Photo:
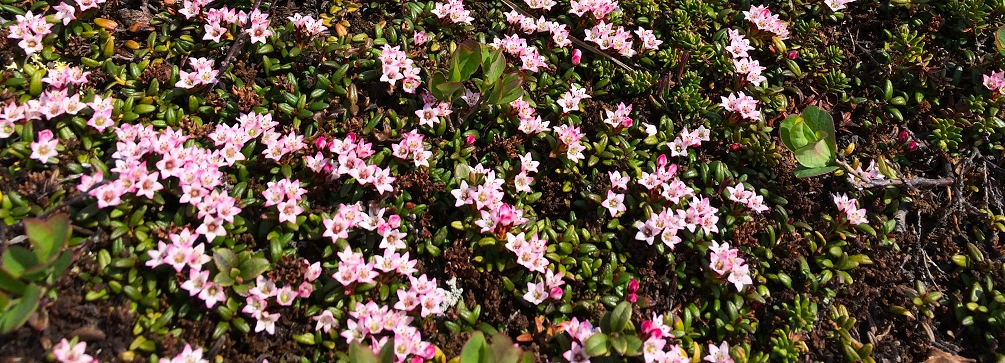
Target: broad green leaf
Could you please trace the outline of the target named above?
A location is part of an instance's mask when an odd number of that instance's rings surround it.
[[[37,308],[43,292],[41,287],[31,283],[26,289],[24,294],[10,309],[3,312],[3,320],[0,324],[0,334],[4,334],[20,327],[29,319],[31,315]]]
[[[52,275],[53,283],[61,277],[66,268],[72,263],[73,259],[73,251],[67,250],[60,254],[58,258],[54,261],[53,266]]]
[[[483,354],[486,349],[486,341],[482,332],[476,330],[464,346],[460,356],[460,363],[482,363],[487,360],[486,354]]]
[[[506,68],[506,60],[500,48],[489,53],[489,57],[485,61],[485,71],[484,82],[487,84],[491,84],[497,81],[502,75]]]
[[[796,150],[794,153],[797,160],[800,164],[808,168],[821,168],[831,165],[836,155],[832,150],[827,147],[827,135],[819,140]]]
[[[495,359],[495,363],[519,363],[522,352],[520,348],[514,347],[509,337],[501,333],[497,333],[492,336],[492,341],[491,345],[492,355]]]
[[[229,274],[232,269],[238,264],[238,260],[236,255],[232,250],[225,248],[219,248],[214,251],[213,258],[214,262],[221,273]]]
[[[47,261],[52,258],[62,249],[69,237],[69,223],[68,216],[63,213],[59,213],[52,216],[46,221],[38,219],[28,219],[24,220],[25,229],[30,242],[35,251],[39,261]]]
[[[798,178],[805,178],[817,176],[830,173],[840,168],[837,166],[829,166],[818,168],[807,168],[801,165],[800,165],[795,168],[794,175]]]
[[[388,339],[381,348],[379,352],[378,358],[381,363],[392,363],[396,361],[394,349],[394,336],[388,338]]]
[[[636,335],[626,335],[625,337],[627,345],[625,352],[622,352],[623,355],[630,356],[636,356],[641,354],[641,349],[644,342]]]
[[[219,285],[226,287],[234,285],[236,281],[231,277],[229,272],[226,273],[222,271],[215,275],[213,281]]]
[[[481,65],[482,56],[480,46],[478,42],[473,40],[468,40],[459,44],[451,59],[450,74],[449,80],[452,82],[462,82],[471,78]]]
[[[523,92],[522,86],[523,78],[519,73],[511,73],[503,76],[501,80],[495,84],[495,86],[486,98],[486,102],[497,105],[511,102],[521,96]]]
[[[609,342],[607,334],[601,333],[595,333],[588,338],[584,343],[584,349],[586,353],[592,357],[603,356],[609,354],[608,342]]]
[[[21,277],[28,270],[38,266],[40,263],[36,255],[32,253],[32,251],[20,246],[11,246],[4,254],[2,258],[3,268],[5,270],[11,275],[16,278]]]
[[[632,305],[626,301],[621,301],[614,309],[611,314],[611,325],[610,327],[611,331],[619,333],[623,331],[630,321],[632,314]]]
[[[995,36],[995,43],[996,47],[1000,54],[1005,55],[1005,26],[1002,26],[996,31]]]
[[[374,354],[372,350],[364,346],[357,342],[353,342],[349,348],[348,357],[350,362],[357,363],[380,363],[378,357]]]
[[[240,264],[240,276],[245,282],[252,281],[269,268],[270,263],[267,259],[255,256]]]
[[[625,336],[622,336],[613,336],[609,338],[610,345],[616,352],[624,356],[628,347],[628,343]]]
[[[799,148],[790,141],[791,137],[792,129],[797,122],[802,123],[801,116],[795,114],[787,117],[779,126],[780,138],[786,148],[793,151]]]
[[[809,106],[802,111],[802,116],[807,124],[815,133],[817,135],[826,140],[826,145],[830,150],[832,154],[836,154],[837,149],[835,139],[835,127],[831,115],[818,107],[814,106]]]
[[[451,101],[453,96],[459,89],[463,88],[463,84],[459,82],[451,82],[447,81],[446,76],[441,72],[435,72],[430,79],[429,87],[432,94],[438,99],[442,101]]]
[[[27,286],[26,284],[15,277],[3,269],[0,269],[0,290],[1,290],[17,295],[23,295]],[[4,308],[0,304],[0,309]]]

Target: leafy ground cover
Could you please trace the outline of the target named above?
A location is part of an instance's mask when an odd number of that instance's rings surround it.
[[[523,0],[422,2],[142,0],[1,0],[0,84],[0,356],[13,361],[458,362],[832,362],[1005,361],[1005,265],[1002,148],[1005,39],[1005,2],[998,0],[785,1]]]

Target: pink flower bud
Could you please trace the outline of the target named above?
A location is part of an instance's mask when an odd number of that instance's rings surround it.
[[[476,138],[475,135],[471,134],[466,137],[466,143],[467,145],[471,145],[475,142]]]
[[[309,298],[313,291],[313,286],[311,283],[304,281],[306,282],[301,283],[301,284],[298,289],[298,296],[301,298]]]
[[[636,293],[639,287],[639,283],[637,279],[631,279],[628,285],[628,292],[630,293]]]
[[[902,144],[906,143],[909,139],[909,133],[905,130],[901,131],[898,135],[898,143]]]
[[[560,300],[565,292],[559,287],[555,287],[551,289],[550,294],[550,298],[554,300]]]
[[[797,52],[793,50],[794,51],[790,51],[787,56],[789,60],[794,60],[798,57],[798,53]]]
[[[628,294],[627,301],[633,304],[637,301],[638,297],[635,293]]]
[[[907,151],[910,152],[914,152],[918,150],[918,146],[917,142],[912,140],[912,141],[909,142],[906,148]]]
[[[581,61],[582,54],[581,50],[577,49],[574,49],[572,55],[572,63],[575,65],[579,65]]]
[[[327,144],[327,142],[326,138],[322,137],[318,137],[315,142],[316,147],[320,149],[324,149]]]
[[[738,143],[734,143],[730,145],[730,151],[737,151],[740,149],[740,145]]]

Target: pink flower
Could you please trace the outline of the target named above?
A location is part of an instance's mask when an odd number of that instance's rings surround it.
[[[322,270],[320,262],[316,262],[308,266],[305,276],[305,278],[308,282],[312,282],[316,280],[321,274]]]
[[[581,62],[582,55],[582,51],[579,49],[574,49],[572,53],[572,60],[571,60],[574,65],[579,65]]]
[[[281,314],[273,314],[266,311],[262,311],[260,317],[258,318],[256,326],[254,332],[260,332],[264,330],[270,334],[275,334],[275,323],[279,319]]]
[[[608,209],[610,213],[612,218],[625,211],[626,211],[626,207],[624,203],[624,194],[618,194],[613,191],[609,189],[607,199],[603,203],[604,207]]]
[[[539,305],[550,297],[550,293],[545,286],[543,282],[536,283],[528,282],[527,284],[528,288],[528,292],[523,296],[524,299],[531,303],[535,305]]]
[[[220,286],[213,282],[206,282],[203,290],[198,295],[200,299],[204,300],[207,308],[211,308],[219,302],[226,302],[226,295],[222,286]]]
[[[320,331],[322,330],[327,334],[333,327],[337,327],[338,323],[330,310],[324,310],[321,314],[312,318],[313,320],[317,321],[316,331]]]
[[[31,147],[32,153],[30,157],[43,163],[47,163],[52,158],[56,158],[57,154],[58,140],[54,138],[51,130],[46,129],[38,132],[35,142],[31,143]]]
[[[79,342],[72,345],[64,338],[60,342],[53,350],[53,355],[55,355],[57,360],[63,363],[88,363],[95,362],[93,358],[85,353],[86,346],[86,342]]]
[[[733,359],[729,356],[729,348],[728,343],[724,341],[718,347],[712,344],[709,344],[709,354],[704,357],[704,361],[715,363],[733,363]]]
[[[182,283],[181,288],[189,292],[190,296],[196,296],[204,289],[207,282],[209,282],[209,270],[199,271],[200,270],[191,269],[189,273],[189,280]]]
[[[298,292],[294,292],[294,291],[290,285],[287,285],[279,289],[276,296],[276,300],[279,305],[285,306],[289,306],[293,304],[294,299],[298,296]]]
[[[578,342],[573,342],[569,351],[564,352],[562,356],[571,363],[590,363],[590,357],[585,350]]]

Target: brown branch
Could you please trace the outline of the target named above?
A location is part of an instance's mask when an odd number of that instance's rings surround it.
[[[852,182],[856,187],[869,189],[893,186],[907,186],[915,188],[929,188],[943,186],[948,186],[954,184],[954,178],[950,177],[945,177],[936,179],[926,178],[903,178],[895,179],[873,180],[863,175],[843,161],[837,159],[836,163],[844,168],[846,172],[856,177],[861,181],[856,180]]]

